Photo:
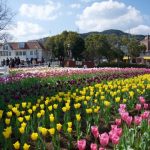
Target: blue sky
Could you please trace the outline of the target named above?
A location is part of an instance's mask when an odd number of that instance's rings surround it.
[[[81,33],[93,31],[101,31],[109,29],[117,29],[121,30],[135,34],[146,34],[150,33],[150,10],[149,8],[150,4],[150,0],[7,0],[8,5],[16,14],[13,22],[11,28],[7,31],[13,35],[13,41],[24,41],[41,38],[46,36],[50,36],[58,34],[65,30],[69,30],[76,31]]]

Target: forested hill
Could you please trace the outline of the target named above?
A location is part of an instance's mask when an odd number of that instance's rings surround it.
[[[134,36],[128,33],[126,33],[120,30],[111,29],[109,30],[105,30],[101,32],[91,32],[80,34],[80,35],[84,38],[91,34],[103,34],[107,35],[114,34],[118,36],[128,36],[129,37]],[[145,36],[143,35],[134,35],[135,38],[140,41],[144,39]]]

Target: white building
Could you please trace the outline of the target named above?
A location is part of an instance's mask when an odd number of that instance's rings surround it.
[[[5,43],[0,45],[0,63],[3,59],[7,60],[5,59],[10,58],[8,59],[18,57],[23,61],[26,61],[27,57],[30,61],[32,57],[33,58],[35,59],[36,58],[39,63],[42,59],[42,56],[45,60],[49,59],[47,58],[48,54],[47,56],[47,50],[45,50],[42,44],[41,44],[37,41],[30,41],[26,42],[13,42]]]

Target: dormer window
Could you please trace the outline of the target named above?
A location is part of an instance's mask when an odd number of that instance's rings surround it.
[[[8,50],[8,45],[4,45],[4,50]]]
[[[24,42],[20,42],[19,44],[18,42],[18,45],[20,49],[25,48],[25,43]]]

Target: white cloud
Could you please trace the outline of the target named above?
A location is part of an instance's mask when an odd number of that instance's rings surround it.
[[[57,3],[51,1],[47,1],[44,5],[28,4],[22,4],[19,10],[21,15],[36,19],[43,20],[55,20],[59,15],[59,13],[57,13],[61,6],[61,4],[57,2]]]
[[[134,34],[141,34],[145,35],[150,34],[150,26],[144,25],[138,25],[138,26],[131,29],[130,30],[131,33]]]
[[[77,8],[77,9],[81,7],[81,4],[77,3],[74,3],[69,6],[72,8]]]
[[[95,1],[93,0],[81,0],[81,2],[89,3],[90,2]]]
[[[15,40],[20,41],[35,39],[39,38],[44,33],[44,29],[37,24],[29,22],[25,22],[24,20],[24,22],[18,21],[16,25],[16,26],[11,27],[11,29],[7,31],[7,32],[13,36]]]
[[[99,2],[95,2],[90,6],[86,7],[83,11],[82,14],[79,15],[77,21],[75,22],[77,26],[78,26],[80,30],[85,32],[88,31],[102,31],[108,29],[117,29],[124,30],[124,31],[130,28],[132,28],[138,25],[143,23],[143,17],[140,12],[135,8],[132,6],[128,6],[121,2],[113,0],[108,0],[106,1]]]

